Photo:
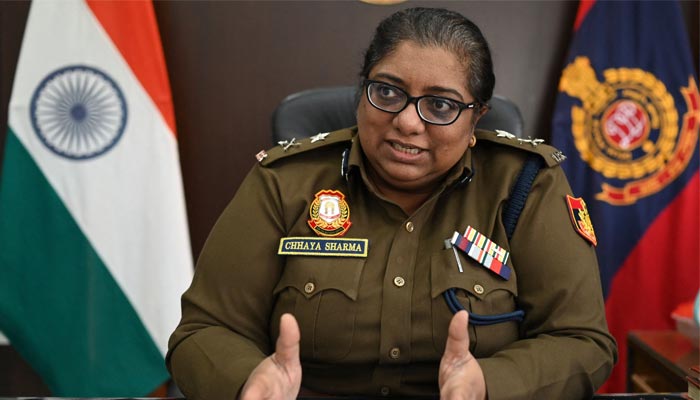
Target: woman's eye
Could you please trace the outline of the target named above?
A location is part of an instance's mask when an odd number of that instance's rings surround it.
[[[452,102],[446,99],[434,98],[431,103],[431,107],[436,111],[442,112],[446,112],[454,109],[456,105]]]
[[[394,97],[397,95],[396,91],[393,87],[384,85],[379,86],[379,94],[383,97],[389,98],[390,97]]]

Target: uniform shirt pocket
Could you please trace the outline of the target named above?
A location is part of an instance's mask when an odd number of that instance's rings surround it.
[[[276,321],[282,313],[288,312],[293,314],[298,321],[301,333],[301,359],[311,359],[322,362],[342,360],[349,353],[353,339],[360,279],[365,262],[363,258],[314,257],[302,256],[288,256],[286,265],[280,280],[273,291],[277,298],[273,317]],[[273,332],[275,338],[277,333]]]
[[[459,272],[453,249],[444,249],[431,256],[431,286],[433,337],[435,348],[441,355],[444,351],[447,331],[452,314],[442,293],[454,287],[457,299],[468,312],[486,316],[499,315],[514,312],[516,308],[517,292],[517,273],[513,270],[509,280],[505,280],[457,250],[463,270]],[[508,321],[495,324],[478,326],[470,323],[470,351],[477,357],[487,357],[506,345],[518,339],[518,323],[514,321]]]

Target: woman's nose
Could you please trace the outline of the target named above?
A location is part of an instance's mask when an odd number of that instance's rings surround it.
[[[415,103],[410,103],[403,110],[396,115],[393,121],[395,127],[403,134],[417,134],[422,133],[425,129],[426,124],[420,117]]]

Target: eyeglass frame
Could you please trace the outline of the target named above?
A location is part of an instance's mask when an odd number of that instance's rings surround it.
[[[465,103],[446,97],[433,95],[411,96],[404,90],[394,85],[381,81],[368,79],[364,79],[363,83],[365,94],[369,103],[375,108],[381,111],[393,114],[401,113],[411,103],[413,103],[416,109],[416,113],[423,122],[433,125],[442,126],[452,125],[460,117],[463,110],[468,109],[477,109],[485,105],[480,102],[476,101],[469,103]],[[418,106],[418,102],[424,98],[431,98],[450,101],[457,104],[459,108],[458,113],[452,121],[447,123],[438,123],[427,120],[422,114]],[[389,111],[381,108],[372,101],[369,90],[371,84],[379,84],[388,86],[397,90],[406,96],[406,102],[398,111]]]

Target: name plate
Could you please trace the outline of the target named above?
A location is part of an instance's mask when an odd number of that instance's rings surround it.
[[[318,256],[349,257],[367,257],[368,245],[368,239],[336,238],[304,237],[287,237],[281,239],[278,251],[278,255],[295,255]]]

